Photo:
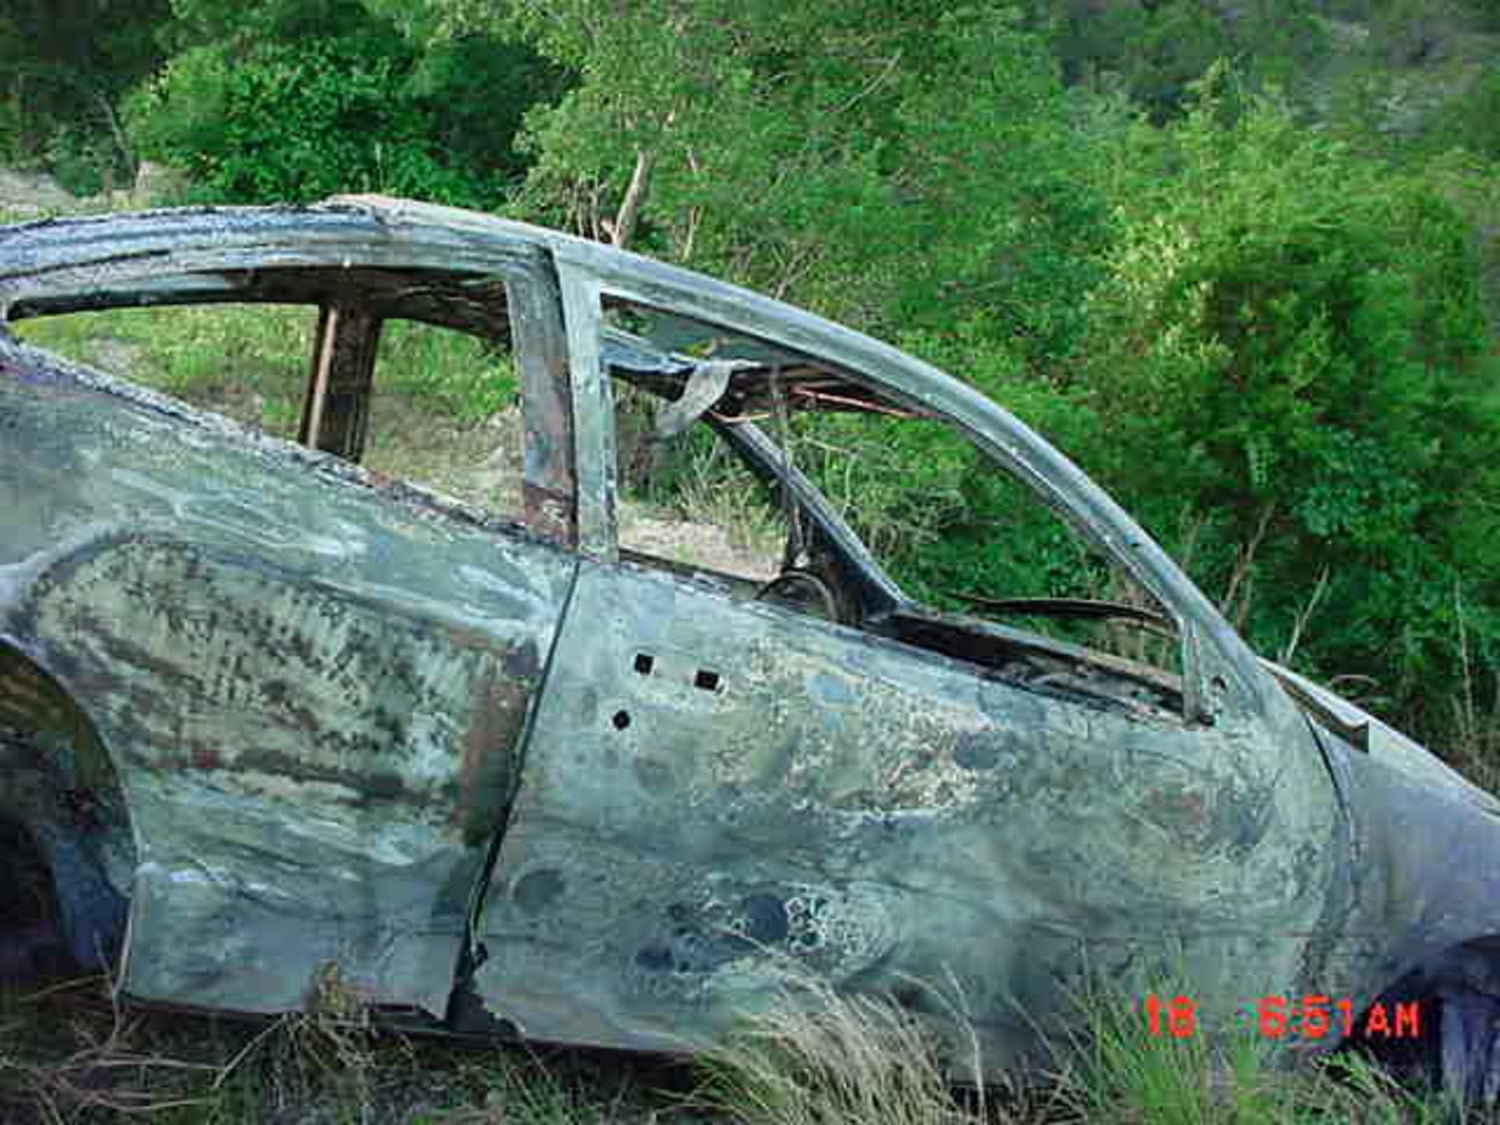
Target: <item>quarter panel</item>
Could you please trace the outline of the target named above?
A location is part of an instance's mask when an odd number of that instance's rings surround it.
[[[514,786],[520,732],[534,700],[573,569],[567,554],[315,454],[261,438],[122,384],[0,355],[0,413],[7,438],[0,479],[7,534],[0,538],[0,630],[34,652],[87,707],[116,763],[130,807],[138,854],[123,988],[139,998],[258,1011],[298,1009],[331,969],[366,999],[442,1012],[452,985],[468,901]]]

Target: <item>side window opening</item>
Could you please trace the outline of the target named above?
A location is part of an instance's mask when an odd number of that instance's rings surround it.
[[[616,301],[606,312],[606,357],[615,354],[622,494],[626,507],[645,501],[721,525],[757,521],[762,563],[776,566],[773,578],[738,583],[737,592],[978,665],[988,673],[1066,692],[1103,695],[1136,707],[1181,712],[1181,645],[1168,616],[1149,594],[951,423],[887,401],[829,366],[684,318]],[[664,439],[662,419],[681,400],[705,359],[736,365],[723,392],[684,433]],[[857,537],[855,550],[841,544],[806,506],[789,504],[775,477],[793,472],[816,489],[830,522]],[[678,563],[623,518],[619,539],[626,558],[671,568]],[[767,448],[770,472],[751,473],[729,437],[738,426],[755,426]],[[714,505],[732,509],[727,520]]]
[[[351,355],[347,341],[325,359],[327,379],[319,396],[319,362],[328,348],[330,307],[324,304],[227,303],[206,305],[108,309],[22,320],[12,327],[26,341],[278,437],[330,451],[381,476],[400,479],[503,517],[520,519],[524,436],[513,356],[492,312],[483,332],[393,316],[377,319],[366,314],[368,356]],[[424,316],[442,316],[443,306],[412,310]]]
[[[947,617],[977,618],[1176,673],[1180,650],[1169,616],[1137,582],[1100,554],[1031,490],[1002,469],[949,423],[931,418],[903,418],[866,412],[792,416],[784,443],[803,472],[819,483],[837,513],[857,532],[884,569],[913,601]]]
[[[510,350],[460,331],[409,320],[390,320],[384,325],[376,361],[375,390],[371,408],[371,434],[361,463],[376,472],[413,481],[480,508],[515,517],[521,510],[524,435],[516,374]]]
[[[771,581],[780,572],[780,557],[787,534],[785,516],[766,489],[710,425],[696,425],[674,438],[659,441],[653,434],[652,421],[662,401],[618,378],[615,385],[621,473],[620,546],[628,555],[759,584]]]

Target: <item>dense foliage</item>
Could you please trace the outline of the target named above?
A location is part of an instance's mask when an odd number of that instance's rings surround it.
[[[10,161],[119,170],[144,155],[188,170],[200,198],[309,199],[344,190],[378,190],[496,208],[637,248],[769,291],[899,343],[979,386],[1051,436],[1140,516],[1263,650],[1325,676],[1371,676],[1377,702],[1432,737],[1473,723],[1475,698],[1493,699],[1500,667],[1500,558],[1494,554],[1500,435],[1495,326],[1500,323],[1499,12],[1491,0],[1023,0],[1013,11],[919,0],[833,0],[813,7],[762,0],[681,0],[662,6],[587,0],[182,0],[134,6],[9,0],[0,8],[1,144]],[[1064,588],[1089,564],[920,427],[858,426],[842,419],[821,437],[883,471],[889,484],[860,493],[861,520],[923,591],[1009,587],[1023,565],[1044,584]],[[1011,551],[992,549],[1000,526]]]
[[[0,4],[0,162],[8,164],[46,164],[67,187],[89,194],[127,174],[135,155],[118,119],[118,101],[127,89],[151,73],[162,57],[153,36],[168,12],[168,0],[3,0]]]
[[[1091,297],[1091,337],[1083,363],[1083,398],[1115,424],[1086,455],[1179,554],[1190,557],[1197,577],[1273,655],[1300,630],[1302,659],[1327,673],[1370,675],[1410,716],[1427,706],[1426,686],[1458,671],[1458,608],[1465,603],[1481,638],[1494,628],[1481,607],[1496,604],[1500,559],[1495,557],[1496,376],[1467,225],[1421,178],[1353,157],[1340,145],[1297,125],[1284,108],[1260,102],[1226,124],[1215,115],[1223,103],[1210,97],[1165,131],[1134,129],[1123,144],[1122,234],[1109,252],[1109,278]]]
[[[159,75],[136,91],[127,106],[132,131],[144,152],[190,172],[202,197],[236,201],[313,200],[341,191],[381,191],[476,207],[495,205],[525,167],[511,142],[528,104],[551,93],[561,78],[522,43],[476,35],[417,43],[388,20],[370,14],[357,0],[273,0],[248,6],[211,0],[175,0],[173,19],[161,32],[177,49]]]

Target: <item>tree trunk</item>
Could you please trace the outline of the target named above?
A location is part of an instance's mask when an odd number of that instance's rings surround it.
[[[652,166],[654,162],[654,154],[648,150],[637,150],[636,163],[624,197],[614,221],[605,224],[613,246],[626,249],[633,234],[647,187]]]

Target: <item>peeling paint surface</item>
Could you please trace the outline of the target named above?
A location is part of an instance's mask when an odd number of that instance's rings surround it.
[[[669,1049],[713,1037],[774,993],[778,984],[808,970],[842,987],[895,990],[907,976],[937,987],[953,978],[997,1060],[1036,1050],[1036,1026],[1060,1016],[1066,987],[1080,984],[1087,968],[1126,971],[1187,957],[1208,1003],[1295,978],[1333,870],[1322,816],[1330,785],[1317,759],[1283,761],[1245,734],[1142,719],[1129,711],[1065,703],[963,672],[946,659],[764,605],[743,602],[646,569],[585,564],[559,645],[556,676],[539,711],[517,808],[495,871],[480,931],[490,956],[475,980],[486,1006],[530,1037]],[[1307,853],[1286,848],[1287,838],[1318,841]],[[713,690],[697,686],[702,670],[716,674]]]
[[[0,547],[16,590],[4,607],[0,633],[34,641],[91,713],[120,767],[138,852],[124,989],[141,998],[259,1011],[296,1009],[320,965],[337,962],[345,980],[374,1000],[443,1012],[466,920],[465,909],[514,782],[520,737],[572,573],[567,555],[518,535],[501,535],[380,494],[379,489],[285,465],[279,451],[161,416],[102,390],[61,383],[40,392],[0,377],[0,415],[32,456],[5,474],[11,536]]]

